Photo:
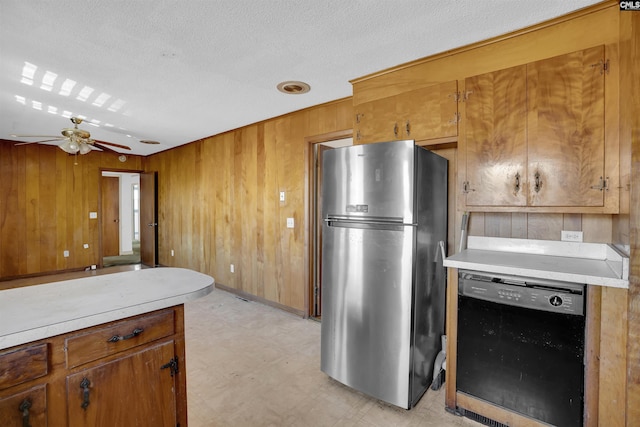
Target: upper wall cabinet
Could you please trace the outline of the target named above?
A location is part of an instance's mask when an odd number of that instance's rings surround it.
[[[457,81],[451,81],[364,103],[355,106],[354,133],[355,142],[359,144],[386,141],[412,139],[418,141],[450,137],[456,137],[458,133],[458,110]]]
[[[608,72],[604,52],[604,47],[600,46],[520,66],[467,78],[464,82],[464,136],[460,147],[467,164],[461,164],[462,188],[467,210],[521,210],[548,212],[574,212],[583,211],[617,213],[618,170],[610,165],[618,165],[617,142],[610,151],[605,136],[605,80]],[[614,160],[607,162],[605,156],[612,156]]]

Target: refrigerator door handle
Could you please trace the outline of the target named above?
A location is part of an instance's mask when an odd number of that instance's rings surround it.
[[[416,227],[416,224],[406,224],[398,222],[361,221],[349,220],[339,219],[341,220],[333,219],[324,219],[324,221],[328,227],[352,228],[357,229],[385,230],[398,231],[403,231],[404,227]]]
[[[346,216],[337,216],[328,216],[322,220],[327,223],[336,222],[346,222],[364,224],[386,224],[409,225],[417,225],[404,222],[403,218],[399,217],[368,217]]]

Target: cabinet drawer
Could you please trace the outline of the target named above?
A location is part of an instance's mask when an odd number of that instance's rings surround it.
[[[91,330],[86,333],[69,337],[65,340],[66,358],[67,368],[72,368],[101,358],[110,355],[168,336],[173,335],[175,331],[173,310],[166,310],[161,312],[128,319]]]
[[[47,342],[35,345],[23,347],[0,353],[0,390],[4,389],[44,376],[48,373],[48,361]]]

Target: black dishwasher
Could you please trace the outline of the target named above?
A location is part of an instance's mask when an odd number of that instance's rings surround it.
[[[586,286],[581,284],[466,271],[459,272],[457,357],[457,371],[456,390],[537,420],[556,426],[583,426],[584,384],[585,296]]]

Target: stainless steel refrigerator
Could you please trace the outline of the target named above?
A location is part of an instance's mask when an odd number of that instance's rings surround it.
[[[333,149],[324,152],[323,163],[322,214],[323,218],[321,285],[322,293],[321,370],[337,381],[378,399],[406,409],[413,407],[431,384],[435,357],[441,349],[441,337],[444,333],[445,299],[445,275],[439,242],[447,242],[447,160],[416,145],[411,141],[395,141]]]

